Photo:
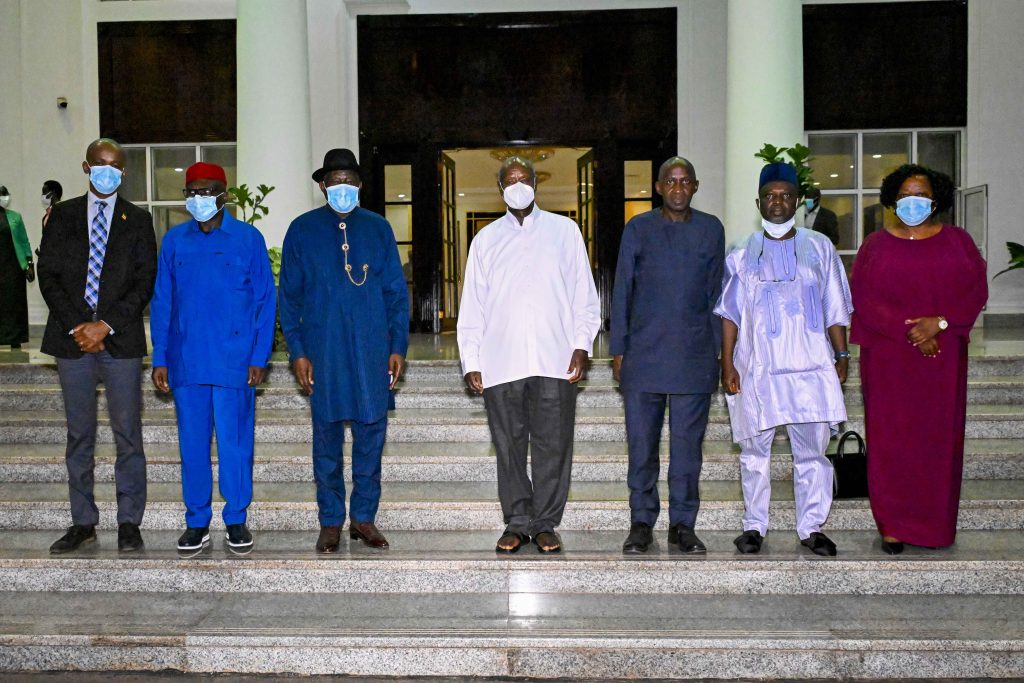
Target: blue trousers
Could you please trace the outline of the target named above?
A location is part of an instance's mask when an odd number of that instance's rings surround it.
[[[662,394],[623,390],[629,459],[627,481],[630,492],[631,522],[654,526],[660,511],[660,502],[657,486],[660,471],[659,448],[666,404],[669,408],[670,448],[668,479],[669,497],[669,521],[672,526],[679,524],[694,528],[700,503],[699,481],[702,464],[702,446],[709,415],[711,394]]]
[[[87,353],[76,359],[56,358],[67,422],[66,462],[69,478],[69,494],[72,520],[74,524],[92,526],[100,521],[94,494],[94,451],[97,428],[97,386],[100,381],[104,384],[110,424],[116,446],[115,479],[118,523],[141,524],[147,497],[146,463],[144,451],[141,417],[141,358],[115,359],[106,350],[96,353]]]
[[[225,504],[222,514],[225,525],[245,523],[247,510],[252,498],[252,477],[254,456],[255,392],[253,387],[233,388],[205,385],[189,385],[175,388],[173,394],[176,407],[182,470],[182,486],[186,525],[192,528],[209,527],[212,516],[211,438],[215,428],[217,439],[219,490]]]
[[[319,513],[320,526],[339,526],[343,524],[346,516],[345,483],[343,467],[344,421],[319,421],[314,413],[312,424],[313,434],[312,458]],[[360,523],[373,522],[377,513],[381,492],[381,459],[386,435],[387,415],[374,423],[350,422],[353,435],[352,456],[352,477],[353,481],[349,511],[352,522]]]

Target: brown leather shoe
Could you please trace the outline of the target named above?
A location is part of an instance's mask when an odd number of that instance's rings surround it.
[[[360,540],[365,544],[374,548],[389,548],[389,544],[385,537],[376,527],[372,522],[358,523],[353,521],[350,525],[350,538],[354,540]]]
[[[338,552],[340,541],[340,526],[322,526],[316,544],[316,552],[324,554]]]

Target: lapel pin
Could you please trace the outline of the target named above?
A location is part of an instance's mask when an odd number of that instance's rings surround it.
[[[126,220],[126,214],[122,212],[121,217],[122,220]]]

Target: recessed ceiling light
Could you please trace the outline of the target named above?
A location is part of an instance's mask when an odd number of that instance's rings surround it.
[[[647,190],[642,190],[641,189],[640,194],[647,194]]]
[[[850,165],[849,168],[852,169],[854,168],[854,165]]]
[[[832,178],[836,178],[839,177],[839,174],[837,173],[834,173],[830,174],[831,179]]]
[[[465,195],[464,191],[463,192],[458,193],[459,198],[460,197],[464,197]]]
[[[179,167],[173,168],[174,172],[180,173],[183,172],[184,169]]]
[[[399,194],[396,196],[400,199],[403,199],[407,196],[404,194]]]
[[[877,159],[881,158],[883,156],[880,154],[874,154],[873,153],[872,158]]]
[[[820,182],[814,182],[813,185],[818,186],[820,185]]]

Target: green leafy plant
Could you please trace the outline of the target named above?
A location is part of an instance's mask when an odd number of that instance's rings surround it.
[[[279,279],[283,252],[281,247],[269,247],[268,254],[274,278],[275,287],[279,287]],[[280,316],[278,311],[275,323],[275,332],[273,346],[273,351],[285,351],[287,348],[280,321]]]
[[[764,160],[766,164],[781,162],[787,162],[783,155],[789,156],[788,162],[794,166],[797,172],[799,192],[801,198],[805,197],[814,184],[813,169],[809,163],[813,158],[808,147],[799,143],[789,147],[778,147],[766,142],[759,152],[755,153],[755,157]]]
[[[1024,268],[1024,245],[1012,242],[1007,242],[1006,245],[1010,256],[1009,267],[996,274],[993,279],[1006,272],[1017,269]]]
[[[266,198],[276,187],[259,184],[255,191],[251,191],[245,183],[239,186],[229,188],[228,193],[232,196],[242,215],[242,220],[252,225],[269,214],[269,209],[265,203]]]

